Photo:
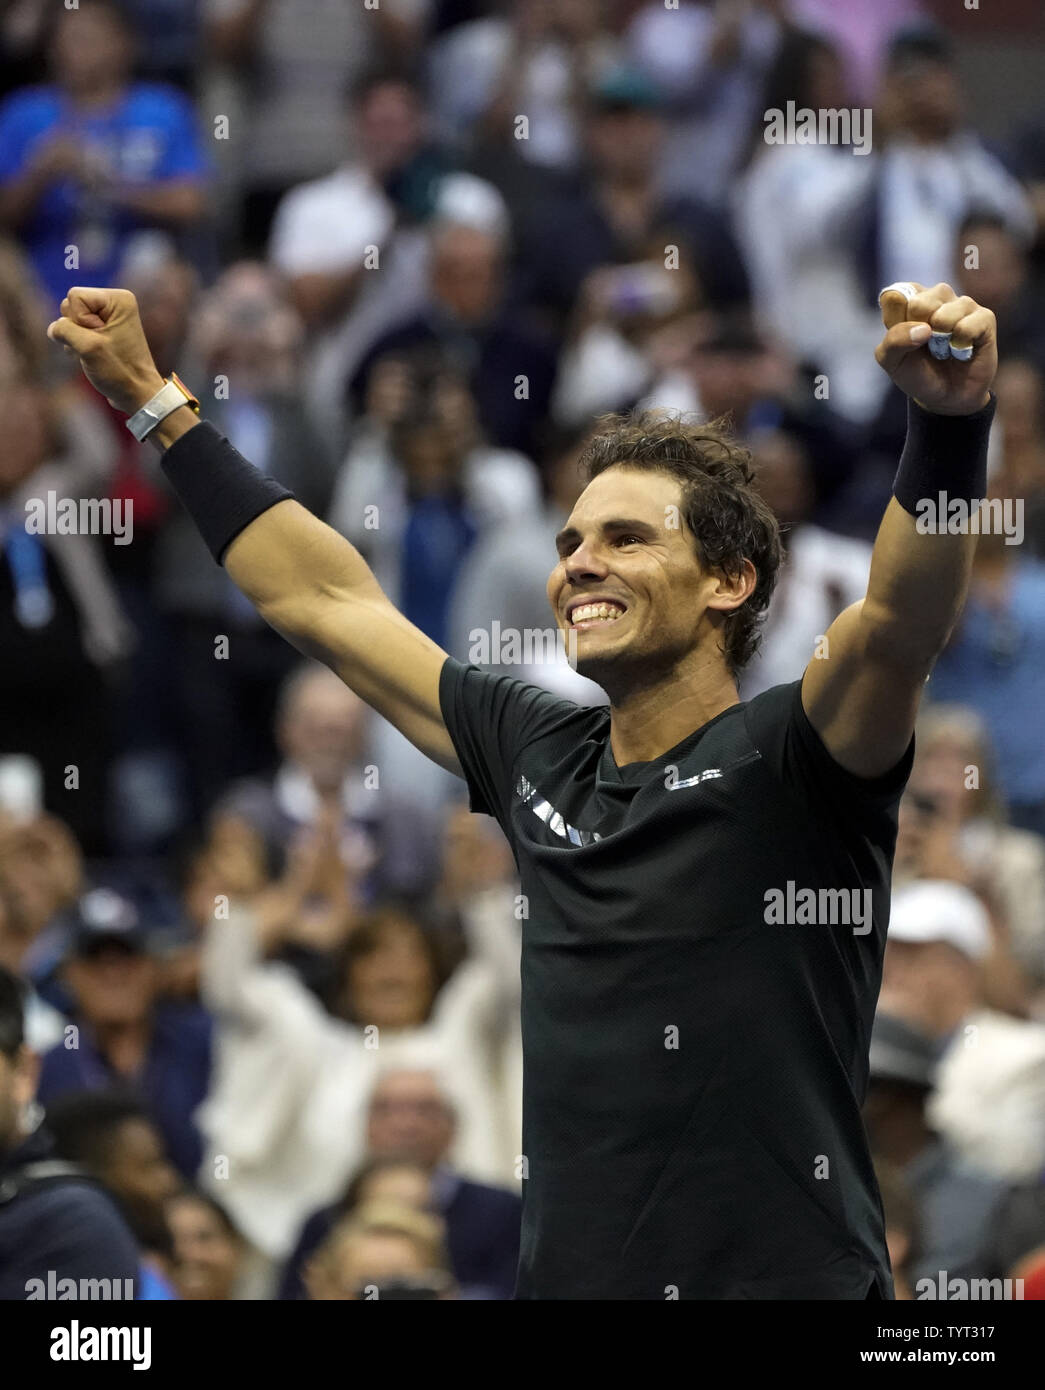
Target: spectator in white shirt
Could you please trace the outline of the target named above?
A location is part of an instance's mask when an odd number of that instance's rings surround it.
[[[440,137],[460,150],[471,152],[484,144],[543,168],[570,172],[581,156],[580,119],[583,100],[590,78],[611,64],[617,43],[604,27],[601,0],[514,0],[495,8],[504,11],[455,26],[435,43],[428,58],[433,101]]]
[[[390,906],[351,920],[337,996],[327,1010],[289,966],[264,958],[288,927],[261,899],[249,910],[233,909],[228,920],[211,922],[203,951],[203,996],[218,1021],[218,1068],[210,1095],[198,1114],[209,1148],[200,1179],[225,1204],[240,1230],[271,1259],[285,1258],[307,1215],[337,1198],[364,1153],[367,1099],[383,1068],[405,1066],[437,1071],[457,1111],[458,1130],[451,1161],[468,1177],[508,1184],[498,1061],[508,1019],[517,1008],[518,960],[495,943],[506,932],[515,931],[510,884],[474,898],[462,916],[472,952],[443,983],[434,939],[404,910]]]
[[[732,175],[742,162],[753,121],[761,107],[763,84],[781,42],[783,0],[720,0],[716,3],[686,3],[668,9],[660,0],[654,0],[638,12],[627,35],[629,57],[670,95],[674,120],[659,172],[665,193],[685,194],[718,204],[725,202]]]
[[[898,34],[889,51],[884,84],[870,124],[870,153],[856,154],[854,146],[820,144],[767,146],[758,151],[737,190],[735,204],[739,232],[754,284],[755,297],[768,327],[789,337],[798,356],[813,361],[827,376],[832,406],[854,423],[873,421],[886,396],[888,381],[876,367],[873,351],[879,333],[878,292],[890,282],[954,283],[954,248],[961,223],[973,211],[990,214],[1025,241],[1034,224],[1022,186],[963,124],[960,86],[948,40],[939,30],[921,27]],[[836,51],[822,39],[794,32],[783,41],[781,66],[791,65],[791,90],[767,88],[766,106],[780,106],[785,97],[811,109],[845,108],[848,104]]]
[[[749,161],[734,186],[732,200],[737,232],[754,291],[752,299],[761,327],[777,340],[786,341],[798,360],[827,375],[832,407],[854,423],[872,417],[882,400],[881,373],[867,344],[877,341],[878,306],[869,306],[854,270],[850,245],[830,229],[826,215],[864,187],[868,155],[857,155],[852,145],[767,143],[763,114],[757,113]],[[839,53],[824,39],[798,30],[787,32],[765,87],[764,108],[784,111],[789,100],[799,109],[846,109],[850,102]]]
[[[280,203],[274,223],[269,252],[273,264],[288,277],[296,306],[309,328],[327,325],[348,307],[358,289],[368,251],[373,266],[373,248],[380,249],[395,227],[396,210],[381,185],[390,172],[411,159],[421,148],[425,139],[419,94],[410,83],[395,77],[376,77],[365,81],[352,97],[359,155],[342,163],[332,173],[292,189]]]
[[[330,442],[339,450],[344,447],[347,422],[343,405],[344,386],[370,347],[393,324],[408,320],[423,306],[428,290],[431,228],[447,223],[474,228],[503,239],[507,229],[507,211],[495,188],[474,176],[450,171],[446,158],[429,141],[427,117],[419,87],[409,77],[379,72],[363,78],[351,95],[358,156],[346,160],[332,174],[294,188],[279,204],[269,248],[269,260],[288,278],[293,298],[311,336],[305,399]]]
[[[344,156],[348,134],[344,94],[378,63],[407,60],[426,17],[429,0],[384,0],[369,7],[344,0],[201,0],[206,56],[216,65],[206,101],[208,109],[229,115],[228,131],[215,153],[225,163],[223,183],[244,195],[240,232],[243,252],[254,255],[262,253],[280,196],[299,181],[318,178],[334,168]]]
[[[875,292],[883,285],[906,279],[929,285],[950,279],[955,235],[963,219],[971,210],[992,211],[1027,240],[1035,230],[1031,210],[1022,186],[964,123],[961,87],[951,43],[942,30],[924,27],[903,31],[892,41],[885,80],[876,112],[881,133],[876,132],[877,153],[866,160],[875,187],[878,227]]]

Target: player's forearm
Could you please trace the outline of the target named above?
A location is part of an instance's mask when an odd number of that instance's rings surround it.
[[[986,457],[993,403],[974,415],[955,417],[933,416],[911,403],[908,437],[894,489],[874,546],[870,578],[861,617],[870,649],[885,662],[928,672],[945,644],[965,601],[977,539],[972,521],[986,490]]]
[[[332,603],[380,591],[366,562],[348,541],[305,509],[274,481],[263,476],[209,425],[197,421],[188,408],[175,411],[154,432],[164,450],[163,469],[214,556],[268,622],[308,653],[326,659],[322,634],[329,631],[327,611]]]
[[[928,672],[943,649],[965,601],[975,548],[975,537],[967,535],[930,535],[918,533],[916,519],[893,498],[889,503],[875,542],[869,586],[861,615],[872,653],[890,663]]]

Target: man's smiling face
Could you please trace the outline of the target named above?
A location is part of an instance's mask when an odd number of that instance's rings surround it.
[[[585,487],[557,541],[559,560],[548,581],[548,595],[569,651],[576,651],[576,670],[601,684],[623,682],[670,672],[710,634],[707,606],[720,581],[700,565],[693,536],[681,516],[682,490],[679,481],[667,473],[618,465],[604,471]]]

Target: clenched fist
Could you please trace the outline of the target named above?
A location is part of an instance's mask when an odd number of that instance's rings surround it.
[[[155,365],[144,333],[135,296],[128,290],[78,287],[70,290],[60,309],[61,317],[49,325],[48,337],[75,353],[88,380],[117,409],[131,416],[164,386],[164,380]]]
[[[987,405],[998,362],[995,314],[967,296],[960,297],[944,282],[930,289],[913,283],[888,286],[879,297],[886,334],[876,350],[876,359],[901,390],[930,412],[946,415],[974,414]],[[939,357],[929,348],[930,338]]]

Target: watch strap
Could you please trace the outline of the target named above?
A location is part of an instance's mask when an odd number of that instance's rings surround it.
[[[188,406],[198,414],[200,407],[199,402],[176,374],[172,374],[161,389],[133,415],[126,422],[128,429],[139,442],[143,442],[168,416],[181,407]]]

